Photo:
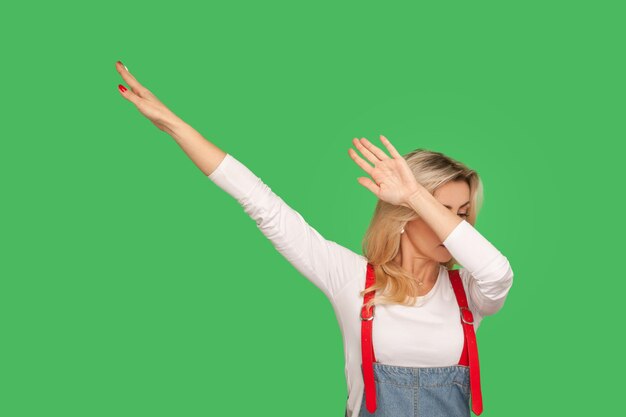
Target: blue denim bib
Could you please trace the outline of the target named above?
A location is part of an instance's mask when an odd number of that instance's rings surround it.
[[[469,367],[461,365],[457,365],[438,367],[410,367],[386,365],[374,361],[373,366],[376,385],[377,409],[373,414],[368,411],[365,405],[365,396],[363,396],[359,417],[470,417],[470,390]]]

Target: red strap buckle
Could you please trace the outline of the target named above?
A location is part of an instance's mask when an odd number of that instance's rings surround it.
[[[364,321],[372,320],[374,317],[374,309],[372,308],[370,308],[371,312],[371,316],[369,317],[363,317],[363,314],[365,310],[365,308],[362,308],[360,315],[361,320]]]
[[[460,311],[461,319],[464,323],[469,324],[474,324],[474,320],[473,315],[471,311],[468,307],[460,307]]]

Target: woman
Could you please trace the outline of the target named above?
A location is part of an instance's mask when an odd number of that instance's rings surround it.
[[[470,370],[472,374],[471,392],[474,412],[478,414],[483,410],[474,395],[481,394],[477,383],[477,355],[471,338],[484,316],[493,315],[502,308],[513,281],[513,272],[506,257],[473,227],[482,201],[482,184],[476,172],[440,153],[418,149],[402,157],[383,135],[381,140],[391,156],[363,138],[352,142],[373,167],[350,148],[349,155],[372,179],[361,177],[358,182],[379,198],[374,215],[363,242],[363,256],[323,237],[243,164],[208,141],[169,110],[118,61],[115,67],[130,88],[119,85],[120,93],[162,131],[169,133],[205,175],[239,202],[261,231],[287,260],[329,298],[338,319],[344,342],[345,365],[348,393],[345,415],[349,417],[378,416],[470,416]],[[460,308],[465,293],[469,313]],[[451,270],[455,262],[462,266],[459,270]],[[370,284],[365,292],[366,275]],[[369,330],[373,339],[367,339]]]

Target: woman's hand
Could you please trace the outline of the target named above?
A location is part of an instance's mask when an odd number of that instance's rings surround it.
[[[380,149],[371,143],[365,138],[353,139],[353,145],[375,166],[373,167],[366,162],[350,147],[349,155],[364,171],[372,177],[374,181],[365,177],[358,177],[359,183],[371,191],[380,199],[394,205],[409,207],[408,202],[410,196],[425,189],[418,182],[404,159],[386,137],[380,135],[381,140],[392,156],[391,159]]]
[[[172,112],[151,92],[137,81],[135,77],[131,74],[121,62],[117,60],[116,65],[116,69],[131,89],[126,89],[123,85],[119,84],[118,88],[124,98],[133,103],[141,113],[145,116],[159,129],[167,133],[171,133],[171,126],[182,121]]]

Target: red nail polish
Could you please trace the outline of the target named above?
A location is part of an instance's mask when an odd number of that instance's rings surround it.
[[[118,87],[118,89],[122,92],[128,91],[127,90],[123,85],[119,84]]]

